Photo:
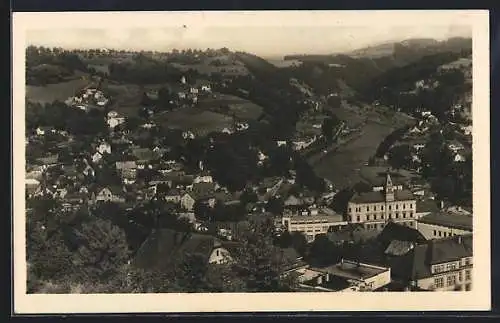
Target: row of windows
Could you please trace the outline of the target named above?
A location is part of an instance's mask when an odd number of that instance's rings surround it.
[[[331,222],[327,220],[311,220],[309,221],[292,221],[291,224],[295,225],[312,224],[327,223]]]
[[[383,229],[385,225],[385,223],[376,223],[374,224],[366,224],[366,228],[369,229],[376,229],[378,228]],[[398,223],[406,226],[413,227],[413,222],[411,221],[407,221],[409,222],[398,222]]]
[[[367,216],[366,214],[366,221],[371,221],[372,218],[371,217],[373,216],[373,220],[377,220],[379,219],[383,220],[385,219],[385,215],[383,214],[379,214],[380,218],[378,218],[377,214],[372,214],[372,215],[368,214]],[[407,214],[408,216],[408,218],[413,218],[413,212],[409,212],[408,215],[406,212],[402,212],[404,213],[401,213],[401,218],[407,218]],[[395,215],[394,219],[400,219],[400,215],[397,211],[394,215]],[[361,217],[360,216],[356,216],[356,222],[360,222],[361,221]],[[388,214],[388,219],[392,219],[393,218],[393,214],[391,213]],[[350,217],[351,222],[352,221],[352,217]]]
[[[355,212],[361,212],[362,208],[360,207],[356,207],[355,210]],[[407,205],[404,202],[402,205],[402,209],[405,210]],[[410,203],[409,205],[408,203],[409,209],[413,209],[413,204]],[[377,211],[377,205],[373,206],[373,211]],[[366,211],[370,212],[370,206],[366,206]],[[400,209],[399,208],[399,204],[396,204],[395,207],[396,210]],[[385,206],[381,205],[380,208],[381,211],[383,211]],[[388,205],[388,210],[392,210],[392,205]],[[348,210],[350,214],[352,212],[352,208],[350,208]]]
[[[447,237],[456,236],[457,234],[450,232],[443,231],[437,230],[433,230],[433,236],[436,237]]]
[[[453,274],[455,275],[450,275],[446,276],[446,286],[448,287],[453,286],[457,284],[457,275]],[[434,279],[434,284],[436,288],[441,288],[445,287],[445,282],[444,277],[439,277]],[[471,271],[466,269],[465,274],[465,281],[470,281],[471,277]],[[458,282],[462,282],[463,280],[462,272],[458,272]],[[466,286],[466,290],[470,290],[470,283],[469,286]]]

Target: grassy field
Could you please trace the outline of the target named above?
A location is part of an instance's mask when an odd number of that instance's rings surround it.
[[[179,129],[185,131],[190,131],[199,136],[203,136],[211,132],[218,131],[222,131],[225,127],[229,127],[232,125],[233,121],[231,117],[221,114],[209,111],[205,111],[194,108],[183,108],[172,111],[159,114],[155,117],[156,122],[161,125],[172,129]]]
[[[361,132],[349,142],[341,146],[336,150],[326,155],[315,164],[313,166],[317,174],[332,181],[334,185],[340,188],[350,186],[360,181],[370,181],[374,179],[374,173],[363,169],[366,168],[365,164],[371,156],[373,156],[378,146],[386,136],[396,129],[409,123],[412,119],[402,114],[391,112],[380,108],[360,107],[352,107],[346,108],[342,107],[336,111],[339,118],[345,121],[351,127],[361,127]]]
[[[41,103],[49,103],[53,102],[57,100],[64,101],[75,94],[79,90],[83,88],[89,84],[89,81],[82,78],[78,78],[73,80],[61,83],[50,84],[43,86],[38,86],[26,85],[26,97],[29,101]]]
[[[137,116],[140,108],[141,93],[141,89],[138,85],[130,84],[116,84],[110,83],[105,86],[105,90],[108,91],[113,101],[111,109],[116,111],[126,117]]]
[[[201,99],[198,104],[199,108],[204,109],[208,109],[215,112],[225,114],[230,116],[234,115],[237,119],[242,120],[255,120],[259,118],[263,111],[262,107],[252,102],[242,98],[236,96],[223,94],[215,93],[216,97],[209,97]],[[219,107],[228,105],[229,109],[228,111],[224,111]]]

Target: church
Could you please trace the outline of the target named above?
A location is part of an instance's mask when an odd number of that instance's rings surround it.
[[[347,222],[354,224],[362,224],[366,229],[377,230],[382,230],[388,222],[393,222],[411,227],[416,229],[416,200],[411,191],[403,189],[402,185],[394,185],[389,173],[387,173],[384,187],[376,187],[370,192],[355,194],[348,203],[347,210]]]

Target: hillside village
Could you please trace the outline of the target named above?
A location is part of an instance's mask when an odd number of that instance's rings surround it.
[[[45,104],[27,96],[26,163],[26,211],[28,230],[29,293],[61,292],[292,291],[417,291],[472,290],[472,164],[471,55],[438,65],[431,73],[415,80],[404,89],[391,88],[372,101],[336,90],[325,96],[288,74],[299,68],[295,65],[284,71],[259,69],[256,58],[224,49],[165,53],[130,53],[104,49],[76,53],[74,70],[84,69],[86,85],[76,89],[71,96]],[[327,178],[320,175],[314,165],[328,162],[369,134],[367,125],[375,122],[384,125],[394,122],[361,165],[348,165],[362,180],[347,186],[333,168]],[[57,65],[61,50],[28,48],[28,56]],[[430,109],[427,102],[445,86],[461,93],[442,103],[448,105]],[[28,67],[33,85],[53,80],[37,73]]]

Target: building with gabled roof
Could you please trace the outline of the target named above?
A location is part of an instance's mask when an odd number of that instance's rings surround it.
[[[347,214],[349,223],[361,223],[368,229],[381,231],[389,221],[403,224],[415,228],[416,226],[416,199],[411,191],[405,189],[400,185],[394,185],[389,172],[386,175],[385,185],[381,188],[374,188],[374,190],[366,193],[355,194],[348,203]]]

